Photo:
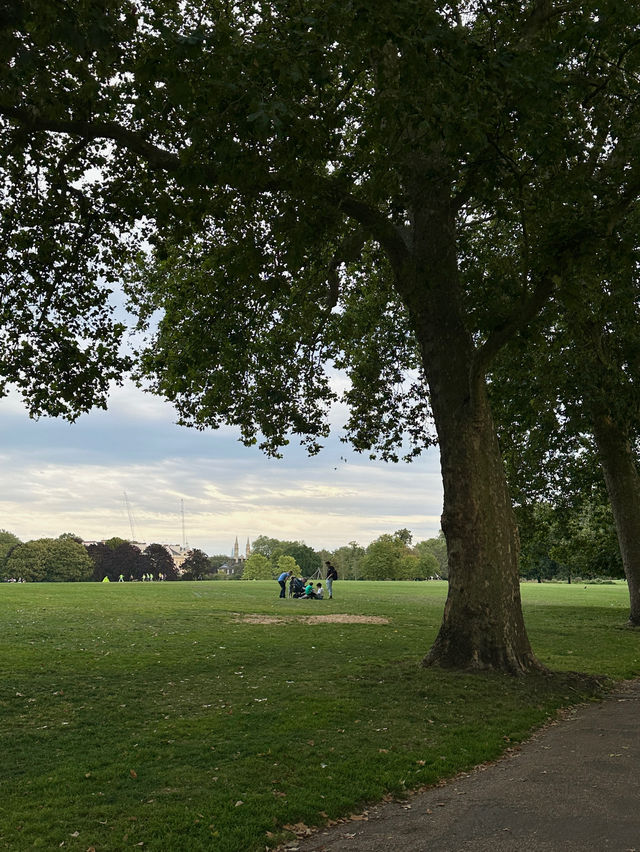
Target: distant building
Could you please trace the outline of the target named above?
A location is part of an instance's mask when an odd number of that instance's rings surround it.
[[[244,568],[244,563],[251,553],[251,547],[249,537],[247,540],[244,554],[240,553],[238,538],[236,535],[234,546],[233,546],[231,559],[223,564],[218,570],[219,573],[223,573],[229,576],[241,575]]]
[[[162,546],[168,551],[172,558],[175,566],[179,573],[182,573],[182,565],[191,554],[192,550],[190,548],[179,545],[171,544],[163,544]]]

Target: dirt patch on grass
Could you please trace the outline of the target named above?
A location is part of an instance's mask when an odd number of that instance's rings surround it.
[[[281,617],[255,614],[248,614],[244,615],[238,614],[232,619],[235,623],[258,624],[270,625],[275,624],[282,624],[287,620]]]
[[[329,615],[319,615],[302,617],[300,620],[310,624],[319,623],[353,623],[382,624],[388,624],[390,620],[384,617],[357,615],[339,614],[331,614]]]
[[[370,624],[388,624],[390,620],[384,617],[342,614],[338,614],[282,617],[256,614],[247,614],[243,615],[237,615],[233,620],[237,623],[272,625],[298,621],[309,624],[326,623],[357,624],[363,623]]]

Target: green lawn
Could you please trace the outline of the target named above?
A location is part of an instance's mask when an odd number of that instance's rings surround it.
[[[446,593],[445,583],[336,583],[334,601],[279,600],[276,582],[229,582],[145,584],[1,584],[0,589],[1,692],[0,697],[0,849],[125,850],[262,850],[290,837],[283,826],[301,823],[311,826],[355,812],[388,793],[398,795],[495,757],[564,705],[584,698],[582,682],[569,676],[522,678],[468,675],[421,669],[419,663],[436,634]],[[526,618],[534,649],[543,662],[558,672],[581,671],[623,679],[640,674],[640,634],[623,628],[628,609],[627,586],[529,585],[522,586]],[[300,616],[329,613],[389,619],[387,623],[306,623]],[[276,623],[243,622],[246,614],[282,618]]]

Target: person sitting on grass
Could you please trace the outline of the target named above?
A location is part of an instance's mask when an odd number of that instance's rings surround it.
[[[305,593],[304,597],[310,599],[323,599],[323,592],[321,583],[318,583],[315,590],[311,579],[307,581],[305,589]]]

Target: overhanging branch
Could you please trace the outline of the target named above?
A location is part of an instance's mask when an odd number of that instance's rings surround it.
[[[556,285],[557,280],[556,276],[545,275],[537,284],[529,296],[520,302],[519,306],[513,311],[506,321],[491,332],[484,343],[476,350],[471,371],[471,388],[475,387],[476,382],[484,376],[491,362],[500,350],[534,319],[549,300]]]
[[[114,122],[95,122],[72,119],[55,119],[39,115],[33,108],[17,107],[0,103],[0,114],[14,122],[33,132],[48,132],[80,137],[87,140],[107,139],[128,150],[141,156],[153,168],[174,172],[180,167],[180,157],[147,141],[141,134],[130,130]]]

